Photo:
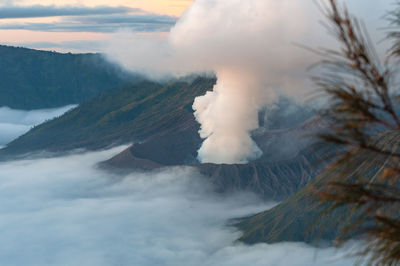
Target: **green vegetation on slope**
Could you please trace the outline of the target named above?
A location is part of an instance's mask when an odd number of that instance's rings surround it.
[[[327,171],[294,195],[274,208],[244,220],[237,225],[244,233],[240,240],[252,244],[262,242],[272,243],[286,241],[317,242],[321,240],[326,240],[330,241],[336,238],[344,225],[343,221],[352,221],[356,214],[353,209],[341,207],[328,215],[323,216],[329,207],[328,205],[321,205],[314,191],[329,180],[331,175],[336,173]],[[358,158],[347,165],[349,176],[363,176],[369,180],[379,177],[388,165],[383,156],[377,156],[372,160],[365,160],[365,156],[361,154]],[[400,137],[397,131],[387,132],[377,137],[377,141],[381,147],[400,150]],[[354,235],[357,232],[349,232]]]
[[[190,83],[179,81],[175,81],[166,85],[143,80],[125,84],[113,89],[104,92],[96,98],[84,103],[60,117],[36,127],[24,135],[10,143],[7,148],[0,151],[0,155],[6,156],[12,154],[29,152],[37,150],[64,151],[76,148],[98,149],[114,144],[142,141],[150,137],[172,130],[187,120],[193,120],[192,104],[195,97],[203,94],[212,88],[215,83],[215,79],[199,78]]]
[[[0,46],[0,106],[6,106],[16,109],[32,109],[49,108],[80,103],[97,95],[104,90],[118,85],[125,81],[133,79],[133,75],[125,73],[119,68],[104,60],[100,54],[66,54],[5,46]]]

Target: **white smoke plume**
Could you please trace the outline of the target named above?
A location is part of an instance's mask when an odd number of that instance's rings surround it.
[[[199,151],[200,162],[225,163],[244,163],[259,156],[261,152],[251,138],[250,132],[258,127],[257,113],[264,105],[275,101],[278,91],[298,96],[306,94],[311,86],[308,81],[307,68],[317,60],[314,55],[294,45],[298,43],[314,47],[321,46],[330,47],[331,43],[324,28],[318,23],[322,16],[313,0],[195,0],[166,37],[160,36],[151,40],[139,35],[132,37],[123,32],[116,35],[107,51],[109,56],[131,70],[143,72],[155,77],[165,74],[170,74],[180,76],[194,72],[214,71],[218,79],[213,91],[196,99],[193,105],[196,119],[201,125],[200,135],[205,140]],[[349,0],[371,6],[372,1],[378,6],[391,0],[373,1]]]

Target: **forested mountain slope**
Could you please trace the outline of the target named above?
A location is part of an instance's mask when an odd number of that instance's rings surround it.
[[[11,108],[27,110],[58,107],[70,104],[78,104],[97,95],[104,90],[114,87],[126,81],[134,79],[135,75],[125,72],[119,67],[108,62],[99,54],[73,54],[69,53],[65,54],[60,53],[5,46],[0,46],[0,106],[7,106]]]
[[[104,148],[111,145],[132,142],[140,142],[152,137],[176,130],[177,127],[181,127],[188,123],[194,124],[193,112],[191,108],[194,98],[205,93],[213,87],[216,79],[198,78],[191,82],[179,81],[164,84],[143,80],[139,80],[105,91],[100,95],[82,104],[59,118],[47,122],[34,128],[26,134],[10,143],[6,148],[0,151],[0,155],[7,156],[41,150],[60,152],[77,148],[92,149]]]
[[[318,177],[304,188],[285,201],[270,210],[261,213],[245,220],[238,224],[238,227],[244,231],[241,240],[247,243],[254,243],[265,242],[269,243],[285,241],[317,242],[322,240],[326,240],[330,241],[337,237],[343,221],[352,221],[352,217],[357,214],[352,209],[348,208],[337,209],[331,214],[327,216],[322,215],[329,206],[319,204],[316,200],[315,188],[319,188],[329,179],[333,172],[327,171]],[[384,170],[388,167],[387,157],[379,156],[372,158],[360,154],[359,158],[351,162],[346,169],[351,169],[348,176],[362,176],[371,180],[381,175]],[[400,150],[400,134],[396,131],[391,131],[380,134],[376,139],[380,146],[390,150]],[[355,234],[358,232],[350,232]]]

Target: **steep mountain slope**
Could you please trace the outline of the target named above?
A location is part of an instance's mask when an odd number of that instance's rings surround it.
[[[194,167],[214,185],[216,191],[221,192],[244,191],[251,191],[256,193],[262,198],[266,200],[284,200],[304,186],[314,178],[319,172],[320,168],[314,165],[320,159],[319,154],[314,151],[313,148],[304,149],[287,157],[285,160],[277,161],[258,161],[245,164],[228,165],[224,164],[199,164],[196,160],[197,150],[201,142],[196,131],[197,125],[190,126],[188,122],[189,127],[177,129],[175,132],[155,137],[146,142],[134,145],[118,155],[105,162],[103,166],[115,169],[128,171],[140,169],[145,170],[150,170],[166,166],[187,165]]]
[[[192,105],[195,97],[202,95],[213,87],[216,80],[212,78],[191,78],[172,82],[167,85],[143,80],[139,80],[105,91],[100,95],[58,118],[36,127],[10,144],[0,152],[2,158],[28,152],[44,150],[57,152],[80,148],[97,149],[128,142],[136,143],[127,150],[104,163],[103,166],[126,170],[147,169],[179,165],[192,165],[214,184],[216,190],[220,192],[240,190],[247,190],[255,192],[266,200],[284,200],[305,185],[317,175],[319,169],[312,167],[313,161],[318,160],[318,155],[306,147],[310,141],[303,136],[320,126],[317,117],[298,124],[296,120],[281,126],[278,119],[268,126],[276,124],[273,131],[262,128],[254,132],[254,138],[264,152],[264,156],[255,162],[243,165],[226,165],[200,164],[197,160],[197,151],[202,141],[198,135],[199,125],[194,119]],[[275,116],[284,116],[278,107],[274,115],[270,112],[268,117],[272,122]],[[297,110],[291,113],[297,116],[303,111]],[[301,120],[305,120],[308,115],[304,115]],[[290,115],[286,114],[289,121]]]
[[[142,143],[135,144],[120,154],[105,162],[103,166],[119,169],[132,170],[140,169],[149,170],[166,166],[183,165],[190,165],[194,167],[213,184],[217,192],[241,191],[245,190],[255,192],[262,198],[266,200],[284,200],[311,181],[319,172],[319,167],[315,167],[315,162],[321,159],[312,147],[303,148],[312,141],[304,136],[320,126],[319,118],[316,117],[289,129],[273,130],[260,129],[255,138],[258,145],[263,149],[264,155],[256,161],[245,164],[228,165],[206,164],[199,164],[196,159],[197,151],[201,144],[201,140],[197,132],[199,128],[196,122],[192,120],[171,131],[153,137]],[[291,147],[285,149],[285,153],[277,153],[282,148],[277,144],[284,144]],[[279,158],[271,159],[275,155],[280,154]]]
[[[133,79],[133,75],[124,72],[118,67],[111,64],[104,60],[102,56],[98,54],[66,54],[5,46],[0,46],[0,106],[7,106],[11,108],[28,110],[29,109],[49,108],[80,103],[97,95],[104,90],[118,85],[125,81]]]
[[[113,144],[142,141],[153,136],[166,134],[174,131],[188,123],[193,123],[193,115],[191,106],[195,97],[204,93],[213,87],[215,79],[199,78],[190,83],[178,81],[165,85],[144,80],[128,83],[114,89],[105,91],[99,96],[83,104],[60,117],[36,127],[24,135],[12,142],[4,149],[0,151],[0,155],[5,156],[39,150],[58,151],[64,151],[79,148],[96,149],[106,147]]]
[[[286,199],[310,182],[315,178],[319,172],[319,167],[313,167],[315,161],[319,159],[318,155],[312,152],[312,149],[304,150],[295,156],[287,159],[276,162],[261,161],[253,162],[246,164],[226,165],[208,164],[203,164],[193,165],[204,176],[213,184],[217,192],[248,191],[255,193],[261,198],[265,200],[281,201]]]
[[[319,187],[326,182],[332,172],[326,172],[305,187],[287,200],[272,209],[254,216],[246,219],[237,225],[244,233],[240,240],[252,244],[261,242],[265,242],[269,243],[285,241],[317,242],[321,240],[326,240],[330,241],[337,237],[340,230],[340,221],[351,221],[354,212],[349,208],[345,208],[339,209],[328,216],[323,217],[321,216],[328,206],[321,206],[316,201],[313,189]],[[361,154],[360,158],[352,162],[347,167],[352,170],[348,176],[353,176],[357,175],[364,176],[372,180],[383,172],[388,162],[380,156],[376,156],[371,160],[366,160]],[[388,149],[400,149],[400,136],[398,132],[387,132],[378,136],[377,140],[379,144]]]

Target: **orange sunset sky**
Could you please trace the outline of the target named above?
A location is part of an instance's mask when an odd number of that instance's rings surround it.
[[[0,44],[27,46],[28,47],[43,49],[51,49],[50,43],[81,42],[97,41],[109,38],[111,34],[121,28],[127,28],[133,31],[156,33],[165,32],[172,26],[172,20],[179,18],[182,14],[191,4],[194,0],[114,0],[112,1],[102,0],[6,0],[0,2]],[[67,8],[83,8],[89,8],[95,14],[81,15],[72,14],[66,15],[60,15],[56,13],[53,17],[51,12],[61,12]],[[127,12],[111,14],[95,13],[97,8],[111,9],[114,7],[132,8],[132,12],[128,10]],[[148,23],[135,23],[136,17],[145,18]],[[42,11],[49,7],[53,10],[43,15]],[[118,19],[126,22],[119,24],[117,23]],[[61,46],[54,50],[65,50]],[[40,9],[41,14],[33,13]],[[100,20],[109,18],[106,22]],[[48,48],[42,43],[47,43]],[[94,21],[89,21],[90,17]],[[159,22],[160,18],[163,22]]]

